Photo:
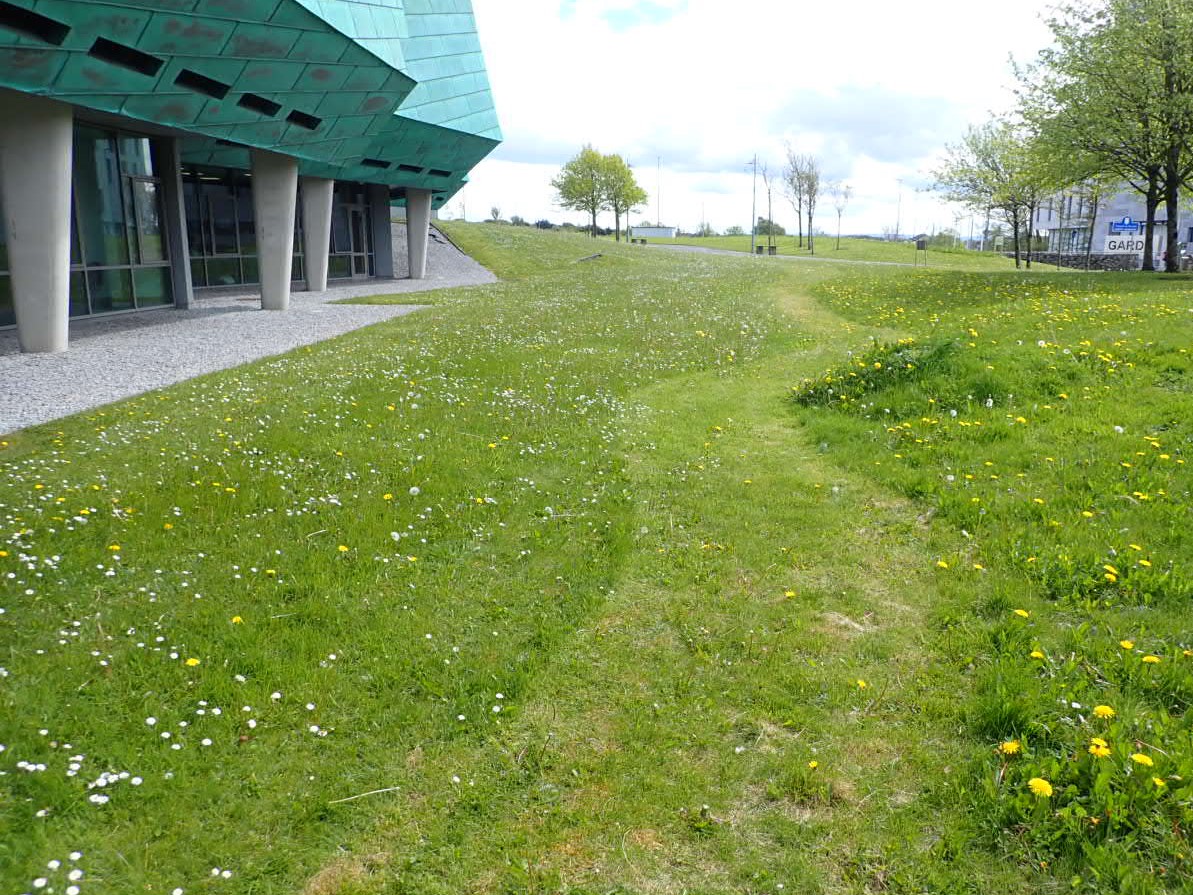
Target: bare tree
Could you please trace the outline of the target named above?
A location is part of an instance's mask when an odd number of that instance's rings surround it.
[[[813,156],[809,155],[805,157],[806,162],[803,174],[803,187],[804,203],[807,213],[808,249],[814,255],[814,215],[821,188],[821,173],[818,160]]]
[[[836,250],[840,250],[842,216],[852,196],[852,187],[839,181],[832,181],[829,185],[829,193],[832,199],[837,215],[838,222],[836,244]]]
[[[768,254],[775,245],[774,225],[772,201],[773,179],[774,175],[772,175],[767,164],[763,163],[760,169],[760,174],[764,182],[767,198],[767,218],[769,225],[767,234]]]
[[[787,154],[787,164],[783,173],[783,183],[785,192],[797,216],[798,240],[798,247],[803,248],[803,216],[806,197],[805,192],[805,172],[809,163],[813,161],[811,156],[796,153],[789,143],[786,150]]]

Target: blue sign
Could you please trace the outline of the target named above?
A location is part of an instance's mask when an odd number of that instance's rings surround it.
[[[1113,234],[1136,234],[1140,232],[1141,228],[1141,224],[1126,215],[1121,221],[1114,221],[1110,223],[1110,232]]]

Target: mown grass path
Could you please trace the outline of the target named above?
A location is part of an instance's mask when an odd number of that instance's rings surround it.
[[[0,877],[8,889],[103,892],[420,893],[1037,892],[1070,885],[1006,830],[988,788],[995,736],[1038,737],[1021,710],[998,718],[973,694],[975,677],[1013,662],[1021,702],[1039,685],[1019,640],[1001,633],[1011,603],[984,578],[944,575],[939,564],[973,549],[961,526],[936,520],[935,492],[890,472],[905,455],[929,462],[863,418],[794,406],[790,387],[923,326],[894,308],[871,312],[831,298],[841,265],[764,265],[753,259],[679,257],[604,246],[605,258],[578,263],[591,242],[514,228],[463,227],[452,233],[507,281],[442,297],[419,315],[19,435],[0,452],[4,590],[0,805]],[[891,271],[878,292],[906,288],[906,272]],[[1023,581],[987,557],[995,582]]]

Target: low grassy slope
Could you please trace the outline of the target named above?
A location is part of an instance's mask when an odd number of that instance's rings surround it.
[[[914,277],[855,276],[820,285],[824,302],[862,327],[893,326],[911,337],[873,347],[794,388],[808,429],[846,467],[896,489],[963,534],[964,542],[935,560],[943,591],[971,591],[972,606],[959,615],[949,608],[934,610],[930,622],[951,662],[974,664],[973,689],[964,709],[969,727],[996,747],[976,770],[988,783],[975,806],[1001,834],[998,844],[1093,891],[1149,892],[1190,886],[1188,828],[1193,818],[1193,586],[1189,457],[1193,434],[1193,290],[1191,280],[1128,275],[1042,279],[921,274]]]
[[[814,256],[826,260],[879,262],[912,265],[925,265],[934,269],[957,270],[1013,270],[1013,261],[1000,254],[985,252],[930,250],[917,254],[913,243],[842,237],[839,250],[835,237],[817,237]],[[650,244],[679,244],[750,253],[751,239],[748,234],[743,236],[695,237],[684,237],[673,239],[649,239]],[[802,248],[795,236],[775,237],[778,254],[811,257],[805,241]],[[757,238],[757,244],[766,245],[766,236]]]
[[[931,435],[888,432],[896,427],[857,389],[856,406],[823,392],[870,343],[917,337],[927,359],[938,341],[961,340],[936,380],[954,387],[958,378],[1027,361],[1043,311],[1056,310],[1047,326],[1078,326],[1090,302],[1077,290],[1111,281],[1019,276],[961,278],[899,270],[853,275],[845,265],[759,265],[755,260],[640,251],[526,229],[454,225],[450,233],[506,282],[437,296],[432,309],[272,359],[9,437],[1,450],[0,882],[16,893],[40,878],[64,892],[71,867],[85,871],[83,891],[371,893],[1037,891],[1069,887],[1071,875],[1095,892],[1107,874],[1135,875],[1130,885],[1179,886],[1188,874],[1171,841],[1153,824],[1145,838],[1125,843],[1128,828],[1100,826],[1108,838],[1084,860],[1073,858],[1072,836],[1047,839],[1056,821],[1023,794],[1026,771],[1062,777],[1043,766],[1084,743],[1055,717],[1059,682],[1099,687],[1082,662],[1061,678],[1063,644],[1097,611],[1176,668],[1184,615],[1178,592],[1167,585],[1092,606],[1046,590],[1004,545],[1026,518],[994,485],[973,493],[997,508],[998,525],[946,505]],[[1111,375],[1094,353],[1070,385],[1074,425],[1041,430],[1053,455],[1084,451],[1102,403],[1080,403],[1077,385],[1135,385],[1160,336],[1177,345],[1181,291],[1113,298],[1133,312],[1098,312],[1102,353],[1129,354]],[[1178,583],[1182,528],[1170,511],[1182,480],[1140,483],[1140,558]],[[984,432],[1047,414],[1015,403],[1049,370],[1030,363],[997,390]],[[1114,679],[1123,723],[1161,705],[1183,725],[1182,702]],[[1102,346],[1113,327],[1133,327],[1168,305],[1150,345]],[[992,461],[1036,474],[1011,427],[991,445]],[[1173,412],[1188,405],[1179,349],[1164,363]],[[945,393],[906,397],[890,407],[902,426]],[[998,776],[997,743],[1018,737],[1028,755]],[[1181,423],[1160,438],[1159,453],[1183,460]],[[1066,548],[1055,536],[1033,552],[1050,569]],[[1128,730],[1112,737],[1118,769]]]

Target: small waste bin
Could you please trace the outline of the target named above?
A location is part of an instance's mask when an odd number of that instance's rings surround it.
[[[777,255],[777,246],[768,246],[768,255],[773,256]]]
[[[762,255],[765,251],[766,246],[759,245],[755,247],[756,254]]]

